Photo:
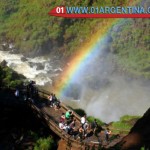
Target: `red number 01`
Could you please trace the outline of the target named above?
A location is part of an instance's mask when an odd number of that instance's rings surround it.
[[[58,13],[64,13],[64,7],[57,7],[56,9],[56,13],[60,14]]]

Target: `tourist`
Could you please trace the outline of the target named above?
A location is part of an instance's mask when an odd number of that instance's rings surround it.
[[[86,121],[83,125],[84,133],[85,138],[87,134],[87,130],[89,129],[89,125]]]
[[[35,81],[30,81],[28,85],[27,86],[27,91],[29,95],[29,98],[33,98],[35,94]]]
[[[84,134],[84,130],[82,126],[80,126],[79,131],[78,129],[79,132],[79,136],[81,142],[83,139]]]
[[[71,123],[72,122],[73,112],[74,111],[68,110],[65,114],[66,122],[67,120],[67,125]]]
[[[60,118],[60,123],[61,121],[64,125],[65,121],[65,113],[62,113],[61,117]]]
[[[85,114],[82,118],[81,116],[81,122],[82,128],[85,123],[86,121],[86,116]]]
[[[48,97],[50,107],[53,107],[52,95],[51,93]]]
[[[16,89],[15,94],[14,92],[16,99],[19,99],[20,94],[19,96],[19,91],[20,90]]]
[[[78,134],[80,133],[74,129],[70,128],[68,132],[69,136],[70,135],[75,139],[76,139]]]
[[[57,99],[56,95],[52,93],[52,100],[53,102],[57,101]]]
[[[61,122],[59,122],[59,128],[67,132],[68,134],[69,127],[65,124]]]
[[[92,127],[94,134],[97,128],[98,128],[98,124],[96,119],[94,119],[94,120],[91,124],[91,129]]]
[[[60,108],[60,100],[58,99],[54,101],[54,109],[57,110]]]
[[[111,133],[110,129],[108,127],[105,131],[105,139],[108,143],[109,140],[109,137]]]
[[[76,119],[74,117],[73,121],[69,124],[69,126],[71,129],[75,129],[75,125]]]

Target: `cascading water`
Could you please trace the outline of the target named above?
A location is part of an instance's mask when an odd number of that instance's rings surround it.
[[[50,65],[54,62],[52,62],[49,57],[49,59],[47,59],[43,57],[27,58],[26,57],[24,61],[21,59],[24,58],[23,55],[17,54],[11,54],[10,52],[6,51],[0,51],[0,62],[4,60],[6,60],[8,66],[17,72],[24,75],[27,79],[36,81],[37,86],[38,85],[42,85],[42,86],[46,84],[47,83],[52,84],[52,79],[50,78],[57,76],[58,74],[58,72],[62,71],[60,67],[53,68],[56,66],[52,65],[54,66]]]
[[[99,118],[106,122],[114,121],[119,119],[122,116],[127,114],[132,115],[142,115],[149,108],[150,104],[150,91],[149,93],[150,85],[150,81],[142,79],[135,79],[125,74],[117,71],[115,64],[113,61],[113,55],[109,52],[109,48],[107,40],[99,44],[96,48],[97,52],[94,56],[92,52],[92,57],[89,57],[89,61],[85,61],[82,65],[80,70],[75,74],[73,79],[70,83],[68,87],[64,92],[64,97],[59,97],[63,100],[80,100],[78,101],[67,101],[71,106],[79,108],[83,108],[88,114]],[[47,83],[52,86],[52,79],[60,74],[60,72],[65,73],[58,65],[49,58],[49,59],[42,57],[28,58],[24,58],[23,55],[17,54],[12,54],[7,51],[0,51],[0,61],[5,60],[10,67],[19,73],[22,74],[30,80],[34,80],[39,85],[45,86]],[[101,45],[105,45],[104,47]]]
[[[81,101],[68,101],[66,102],[74,107],[82,108],[86,111],[88,115],[91,115],[99,118],[106,122],[117,120],[122,116],[127,114],[132,115],[142,115],[149,108],[150,104],[150,91],[149,93],[150,86],[149,81],[144,81],[140,79],[133,79],[115,71],[115,67],[109,54],[110,53],[101,53],[99,56],[89,63],[88,63],[84,69],[80,71],[80,75],[73,81],[75,82],[70,85],[70,90],[66,91],[66,96],[64,100],[68,97],[69,100],[77,99]],[[51,60],[43,57],[27,58],[26,57],[26,61],[22,61],[22,55],[16,54],[12,54],[7,51],[0,51],[0,61],[5,60],[7,61],[9,67],[10,67],[19,73],[24,75],[30,80],[35,80],[38,85],[52,84],[52,78],[59,75],[60,72],[63,71],[60,67],[56,67]]]

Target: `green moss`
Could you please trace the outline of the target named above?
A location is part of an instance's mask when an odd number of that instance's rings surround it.
[[[117,3],[112,4],[112,1],[87,1],[89,0],[83,1],[71,1],[63,0],[65,1],[45,0],[39,0],[41,1],[33,0],[9,0],[5,1],[0,1],[0,37],[12,41],[13,41],[20,52],[27,53],[30,51],[36,51],[40,47],[46,43],[51,43],[51,49],[55,50],[57,54],[61,50],[62,54],[66,56],[72,55],[74,51],[78,50],[81,45],[85,42],[88,41],[92,34],[98,30],[103,27],[103,22],[107,23],[108,22],[104,19],[69,19],[50,16],[48,14],[49,11],[55,7],[63,5],[70,6],[108,6],[121,5],[120,1]],[[43,52],[47,50],[43,48]],[[147,38],[145,40],[147,43]],[[49,52],[49,50],[46,51]]]
[[[116,54],[117,62],[121,67],[122,68],[127,71],[136,76],[143,76],[147,78],[150,78],[150,48],[149,44],[150,40],[149,34],[150,30],[148,26],[150,25],[150,20],[148,19],[127,19],[125,24],[123,25],[120,24],[121,28],[121,31],[119,32],[112,32],[113,41],[112,46],[112,51]]]
[[[123,121],[121,122],[126,121],[130,121],[132,119],[138,119],[142,116],[136,116],[124,115],[126,116],[122,116],[120,119],[120,121]]]
[[[94,33],[100,29],[103,28],[104,24],[108,24],[106,19],[69,19],[50,16],[48,14],[49,11],[55,7],[63,5],[70,6],[107,6],[122,5],[123,1],[117,0],[112,5],[111,1],[75,1],[77,2],[64,0],[65,1],[45,0],[38,1],[36,0],[13,0],[15,1],[10,0],[4,1],[0,1],[0,39],[4,39],[9,41],[13,41],[18,50],[23,53],[27,53],[38,50],[41,48],[45,55],[45,51],[49,54],[50,50],[43,47],[48,43],[50,43],[52,52],[52,50],[59,54],[66,56],[72,55],[77,50],[78,50],[83,43],[87,42]],[[121,31],[119,32],[111,32],[112,38],[113,36],[112,50],[116,55],[116,59],[118,64],[127,71],[134,75],[139,76],[143,76],[150,79],[150,41],[150,37],[148,33],[150,32],[150,19],[140,19],[125,19],[120,21]],[[128,1],[127,0],[123,2],[125,5]]]
[[[113,133],[128,133],[133,126],[140,117],[141,116],[132,116],[126,115],[122,117],[121,117],[119,121],[115,122],[112,123],[110,128],[112,128]]]
[[[39,138],[36,142],[34,148],[34,150],[53,150],[54,145],[54,141],[52,137],[47,137],[49,138]]]

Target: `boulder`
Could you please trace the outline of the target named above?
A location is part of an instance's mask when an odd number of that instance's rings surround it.
[[[44,69],[44,65],[40,63],[36,63],[37,68],[35,69],[38,70],[43,70]]]
[[[21,57],[21,61],[25,62],[26,60],[27,62],[27,58],[25,57]]]
[[[29,62],[30,67],[32,67],[36,66],[36,70],[43,70],[44,69],[44,65],[40,63]]]
[[[4,43],[5,44],[1,44],[0,46],[0,50],[5,51],[9,51],[9,49],[8,45]]]
[[[6,67],[7,65],[7,64],[6,60],[3,60],[0,64],[2,67]]]

